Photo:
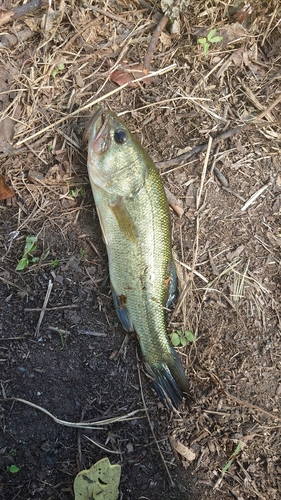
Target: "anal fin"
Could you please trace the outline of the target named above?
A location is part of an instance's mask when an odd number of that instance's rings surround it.
[[[133,324],[126,307],[126,303],[127,297],[124,295],[119,295],[119,297],[113,288],[112,289],[112,293],[115,307],[117,315],[125,331],[129,332],[133,332],[134,330]]]

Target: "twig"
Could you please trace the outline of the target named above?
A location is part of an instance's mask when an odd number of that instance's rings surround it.
[[[277,421],[281,422],[281,417],[280,417],[269,412],[258,406],[248,402],[249,401],[242,400],[239,398],[231,394],[227,391],[223,389],[223,394],[224,392],[225,396],[234,401],[240,405],[241,405],[265,414],[273,419],[277,420]]]
[[[161,458],[168,476],[171,484],[172,485],[174,484],[170,473],[163,455],[156,437],[150,418],[148,410],[146,405],[142,387],[141,375],[140,372],[139,363],[137,362],[138,375],[140,387],[142,402],[143,402],[144,410],[146,414],[151,431],[153,437],[155,442]]]
[[[196,210],[198,210],[200,206],[201,198],[204,184],[205,180],[208,163],[213,141],[212,137],[210,135],[207,147],[207,150],[204,162],[201,178],[201,181],[198,194],[197,193],[196,204]]]
[[[48,303],[52,288],[53,288],[53,284],[51,280],[49,280],[48,286],[45,298],[41,312],[39,318],[35,332],[35,336],[38,336],[39,334],[40,327],[44,317],[46,309],[46,307]]]
[[[168,202],[171,207],[180,218],[183,215],[184,211],[184,210],[175,196],[170,192],[168,188],[164,187]]]
[[[158,168],[162,168],[169,167],[177,165],[182,164],[193,156],[199,153],[206,151],[208,147],[208,144],[204,144],[195,147],[191,150],[184,154],[166,161],[159,162],[155,163]],[[213,139],[212,143],[211,148],[212,149],[221,141],[232,137],[237,134],[245,130],[251,126],[247,125],[243,125],[227,131],[223,133],[219,136]]]
[[[165,27],[170,18],[165,15],[164,14],[154,31],[152,36],[146,53],[144,58],[143,73],[147,75],[149,73],[151,61],[153,57],[156,47],[159,38],[161,33]]]
[[[23,288],[9,280],[8,280],[5,278],[1,276],[0,275],[0,279],[5,283],[8,285],[12,286],[22,291],[23,289]]]
[[[83,2],[83,7],[87,9],[91,10],[94,12],[96,12],[111,19],[119,22],[127,26],[130,26],[130,23],[121,17],[110,13],[110,12],[103,10],[86,2]]]
[[[66,115],[58,120],[52,124],[36,132],[30,136],[23,139],[17,142],[16,147],[42,134],[48,130],[52,129],[58,125],[71,118],[83,112],[92,107],[96,104],[119,92],[125,88],[133,83],[140,82],[148,78],[164,74],[176,68],[177,64],[172,64],[172,65],[151,73],[148,75],[144,75],[134,80],[127,82],[106,94],[100,97],[77,109],[71,113]]]
[[[7,23],[28,15],[31,13],[36,11],[44,7],[47,7],[49,1],[45,0],[32,0],[28,3],[20,6],[8,11],[1,10],[0,13],[0,26],[1,26]]]
[[[54,327],[49,325],[48,328],[48,330],[57,332],[58,333],[65,335],[67,335],[71,334],[71,332],[67,330],[62,329],[58,327]]]
[[[17,32],[17,35],[11,34],[6,34],[0,35],[0,50],[4,48],[6,49],[14,46],[21,42],[24,42],[33,35],[33,32],[28,28],[25,29]]]
[[[65,305],[54,307],[45,308],[45,311],[59,310],[61,309],[74,308],[78,308],[79,306],[75,304],[70,304],[72,305]],[[39,308],[25,308],[24,311],[27,312],[39,312],[43,309]]]
[[[281,417],[280,417],[269,412],[258,406],[241,399],[231,394],[225,389],[224,388],[222,383],[218,377],[213,373],[209,374],[212,381],[216,383],[221,391],[226,397],[235,402],[250,409],[252,409],[265,414],[271,418],[273,419],[281,422]]]
[[[105,451],[109,453],[116,454],[120,455],[120,452],[118,451],[111,450],[108,448],[100,444],[96,441],[95,441],[91,438],[86,435],[83,436],[96,446]]]
[[[206,283],[209,283],[209,279],[208,281],[203,275],[198,272],[194,270],[193,269],[193,274],[194,274],[201,279]],[[192,271],[192,268],[185,263],[182,262],[177,259],[175,259],[180,265],[184,267],[190,271]]]
[[[281,100],[281,92],[278,96],[270,106],[259,114],[252,122],[253,123],[257,122],[256,121],[261,119],[267,115]]]
[[[268,24],[267,25],[264,36],[262,40],[261,45],[262,46],[264,45],[265,41],[270,29],[277,12],[280,6],[278,1],[276,5],[276,6]]]
[[[268,188],[269,184],[270,183],[267,183],[252,195],[246,202],[243,206],[242,205],[241,211],[245,211],[262,193]]]
[[[222,186],[222,189],[226,191],[242,201],[243,202],[245,203],[245,199],[241,196],[229,188],[225,186]]]
[[[80,422],[76,423],[63,420],[59,419],[47,410],[44,408],[36,404],[21,398],[10,397],[12,398],[5,398],[4,401],[16,401],[21,402],[38,410],[44,413],[50,417],[54,422],[68,427],[76,428],[89,429],[100,430],[103,428],[98,426],[108,425],[116,422],[120,422],[124,421],[133,420],[137,418],[144,418],[142,417],[138,417],[134,416],[139,412],[144,410],[135,410],[131,412],[126,415],[119,416],[97,421],[87,422]]]

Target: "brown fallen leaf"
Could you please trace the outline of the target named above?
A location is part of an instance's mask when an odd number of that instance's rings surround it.
[[[15,194],[6,183],[4,176],[1,173],[0,175],[0,200],[4,200],[13,197]]]
[[[196,455],[192,448],[189,448],[184,445],[179,441],[177,441],[172,435],[170,438],[170,443],[173,449],[186,459],[191,462],[192,461],[196,458]]]
[[[121,86],[145,75],[143,69],[143,65],[138,63],[130,63],[124,60],[120,62],[120,63],[117,69],[112,72],[109,78],[118,85]],[[146,77],[143,83],[147,85],[153,81],[153,77]],[[136,88],[139,84],[137,81],[128,85],[129,87]],[[111,61],[109,61],[108,65],[112,65]]]

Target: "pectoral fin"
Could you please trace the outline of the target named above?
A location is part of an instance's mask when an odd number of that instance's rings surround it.
[[[126,307],[127,297],[124,295],[120,295],[118,296],[113,288],[112,289],[112,293],[115,307],[117,315],[125,331],[129,332],[133,332],[134,328],[130,317]]]
[[[112,211],[118,223],[118,225],[121,231],[127,239],[133,242],[137,241],[138,234],[134,223],[121,197],[120,197],[109,203],[109,207]]]

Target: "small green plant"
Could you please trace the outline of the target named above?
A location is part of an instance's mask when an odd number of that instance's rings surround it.
[[[17,271],[22,270],[23,270],[28,266],[30,262],[34,263],[39,261],[39,257],[33,257],[32,254],[36,249],[37,247],[37,236],[33,236],[31,235],[26,237],[26,242],[25,244],[23,257],[20,260],[16,268]]]
[[[13,473],[13,474],[19,472],[20,468],[17,466],[13,464],[14,465],[7,466],[7,468],[8,472]]]
[[[65,69],[65,65],[63,63],[61,64],[56,68],[52,71],[51,75],[54,77],[56,76],[58,72],[63,71]]]
[[[85,191],[82,187],[80,188],[71,188],[68,193],[70,197],[76,198],[80,196],[84,196],[85,195]]]
[[[234,460],[238,455],[243,448],[243,443],[240,441],[239,441],[237,446],[231,457],[225,466],[222,470],[222,474],[225,474],[232,464],[232,463]]]
[[[81,257],[84,258],[86,255],[86,253],[84,249],[82,248],[80,248],[79,252]]]
[[[51,260],[51,264],[52,268],[58,267],[57,266],[59,262],[57,259],[53,259],[55,260]]]
[[[58,332],[60,337],[62,348],[63,350],[66,346],[67,336],[65,335],[58,329]]]
[[[182,347],[186,346],[188,342],[193,342],[195,341],[195,337],[193,333],[189,330],[181,331],[183,330],[177,330],[171,334],[171,341],[173,345],[173,346],[178,347],[178,346]]]
[[[205,57],[207,55],[211,44],[218,43],[223,40],[223,37],[221,36],[215,36],[217,30],[214,28],[208,33],[207,38],[200,38],[199,37],[198,42],[203,45],[203,49]]]

